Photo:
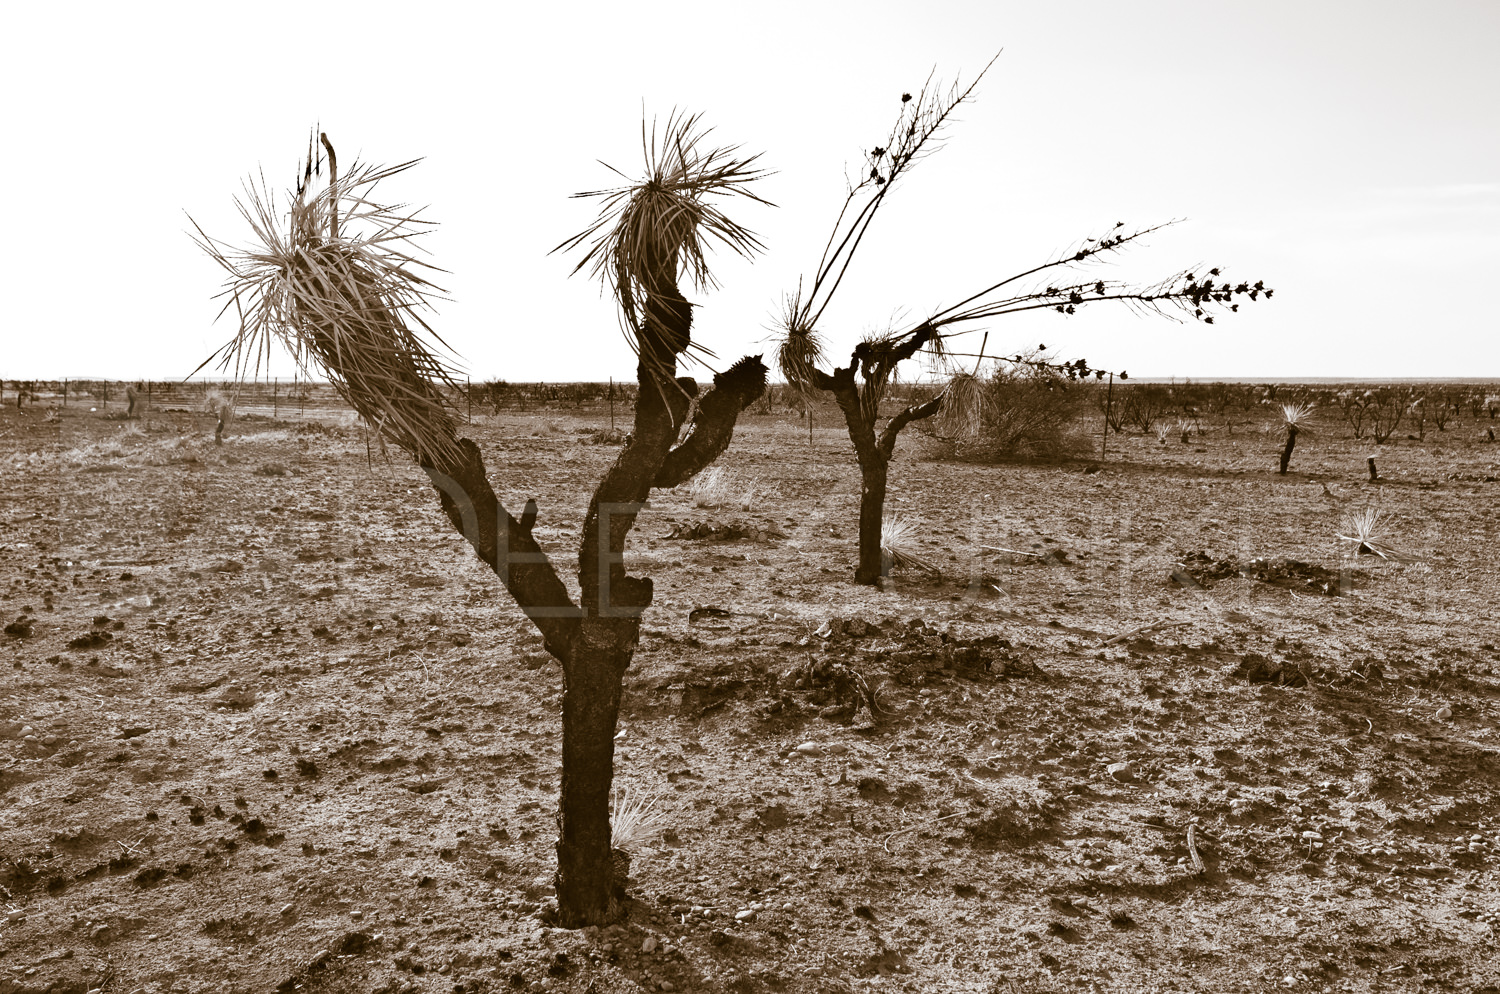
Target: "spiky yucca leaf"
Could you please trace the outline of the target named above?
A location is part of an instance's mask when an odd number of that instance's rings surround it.
[[[910,519],[894,514],[888,514],[883,517],[881,533],[881,550],[886,570],[911,567],[935,574],[941,572],[936,565],[915,551],[914,540],[918,531],[918,524]]]
[[[220,357],[221,369],[233,363],[236,377],[259,371],[278,339],[304,368],[319,366],[340,395],[388,438],[423,462],[458,449],[452,422],[438,386],[453,385],[452,369],[436,352],[446,346],[419,314],[441,290],[415,270],[436,268],[410,255],[411,240],[431,226],[401,205],[385,207],[371,199],[378,182],[415,166],[417,159],[391,168],[357,163],[342,180],[331,172],[329,186],[314,192],[309,184],[314,165],[310,154],[302,185],[288,192],[289,204],[283,215],[262,175],[259,187],[248,181],[236,207],[249,223],[257,244],[241,250],[208,235],[194,222],[197,244],[230,274],[222,294],[236,310],[240,326],[236,336],[204,364]]]
[[[683,271],[698,290],[717,286],[707,263],[707,246],[713,238],[746,258],[765,248],[753,233],[728,217],[706,198],[736,194],[767,204],[747,186],[766,173],[752,167],[759,155],[736,159],[737,146],[705,149],[702,144],[710,129],[700,127],[699,115],[684,116],[674,112],[659,135],[653,123],[649,136],[643,120],[642,145],[645,164],[645,178],[620,187],[574,194],[602,199],[599,217],[587,228],[555,248],[554,252],[588,246],[573,272],[587,268],[613,290],[629,341],[638,354],[644,344],[664,346],[672,356],[693,348],[710,355],[705,348],[668,336],[662,317],[653,312],[652,303],[659,296],[673,302],[682,301],[675,284]]]

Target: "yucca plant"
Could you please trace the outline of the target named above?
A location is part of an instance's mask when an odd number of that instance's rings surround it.
[[[315,366],[325,371],[340,396],[389,439],[424,463],[458,457],[458,442],[440,389],[455,386],[450,365],[436,351],[443,346],[421,315],[439,289],[421,273],[436,269],[415,257],[414,240],[431,226],[400,206],[383,206],[372,200],[377,184],[416,165],[415,160],[385,169],[358,163],[340,180],[334,149],[324,134],[320,137],[327,154],[328,184],[315,190],[322,166],[310,144],[306,168],[283,213],[266,182],[245,184],[246,198],[237,205],[257,239],[253,248],[238,250],[207,235],[194,222],[198,244],[230,274],[225,311],[234,306],[239,322],[239,334],[202,365],[219,358],[223,367],[233,364],[237,378],[261,367],[279,342],[304,369]]]
[[[1307,426],[1313,407],[1311,403],[1301,404],[1286,403],[1281,406],[1281,424],[1286,433],[1285,445],[1280,458],[1279,475],[1286,475],[1299,432],[1309,431]]]
[[[938,361],[951,353],[945,341],[993,318],[1038,309],[1074,315],[1079,307],[1110,301],[1143,314],[1183,313],[1211,325],[1215,309],[1236,312],[1242,300],[1273,296],[1263,284],[1220,282],[1220,270],[1213,267],[1201,276],[1187,270],[1150,285],[1086,278],[1081,269],[1105,256],[1124,250],[1163,226],[1128,229],[1119,222],[1102,236],[1089,238],[1045,262],[1002,279],[933,313],[910,328],[867,337],[852,350],[849,364],[825,373],[816,361],[792,361],[811,354],[821,320],[883,204],[914,165],[937,148],[939,135],[987,72],[988,64],[970,84],[942,90],[930,81],[915,95],[903,92],[896,121],[889,134],[863,154],[857,183],[852,183],[813,274],[790,295],[781,320],[781,371],[798,390],[830,392],[843,413],[862,473],[857,583],[874,584],[882,573],[881,533],[889,466],[898,434],[910,423],[934,416],[964,388],[909,406],[893,415],[877,435],[880,403],[900,364],[922,353]],[[1096,371],[1081,361],[1068,364],[1039,363],[1077,379]],[[983,345],[976,358],[1007,358],[984,355]],[[1045,282],[1055,271],[1058,282]]]
[[[564,669],[563,744],[557,871],[558,920],[565,928],[608,924],[621,914],[611,843],[610,804],[614,737],[623,677],[638,644],[642,614],[652,601],[653,583],[624,570],[625,541],[652,490],[671,488],[692,478],[727,449],[737,418],[765,389],[766,368],[758,357],[746,357],[714,377],[714,386],[701,395],[694,379],[676,376],[676,362],[692,348],[691,311],[677,284],[684,274],[701,288],[713,284],[706,260],[706,236],[747,254],[759,244],[707,200],[716,195],[741,192],[758,173],[729,149],[704,149],[697,119],[673,117],[662,135],[644,136],[646,178],[606,192],[600,219],[561,247],[588,246],[584,259],[615,293],[627,333],[639,356],[634,431],[589,501],[577,560],[577,602],[532,534],[540,511],[533,500],[517,517],[495,495],[477,444],[456,434],[457,422],[443,406],[443,388],[452,384],[451,366],[421,313],[436,293],[411,245],[426,223],[402,208],[381,206],[372,199],[375,183],[414,164],[385,169],[356,166],[340,180],[332,144],[321,136],[328,163],[328,186],[314,190],[323,165],[313,146],[284,215],[262,181],[239,206],[258,242],[240,251],[199,231],[199,244],[231,274],[226,291],[240,328],[220,357],[240,375],[258,368],[278,340],[305,366],[317,367],[382,436],[408,452],[427,474],[451,523],[495,572]],[[699,400],[693,423],[684,426],[693,399]]]
[[[669,813],[659,806],[659,798],[639,790],[617,786],[612,792],[611,843],[614,848],[633,852],[664,830],[670,822]]]
[[[1356,543],[1356,555],[1380,555],[1372,543],[1380,517],[1379,511],[1372,507],[1366,507],[1360,511],[1345,516],[1343,523],[1344,530],[1353,534],[1338,536],[1343,540]]]

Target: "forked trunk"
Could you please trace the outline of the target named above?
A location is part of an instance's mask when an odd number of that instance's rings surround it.
[[[882,549],[883,508],[887,490],[888,462],[877,449],[869,454],[869,458],[860,460],[862,481],[859,526],[859,560],[855,578],[856,583],[869,585],[877,582],[878,578],[888,572]]]

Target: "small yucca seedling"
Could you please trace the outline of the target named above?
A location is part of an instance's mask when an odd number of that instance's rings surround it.
[[[1286,431],[1286,443],[1280,459],[1280,476],[1287,473],[1291,456],[1299,433],[1308,430],[1306,426],[1313,408],[1311,404],[1289,404],[1282,404],[1282,425]]]
[[[1357,543],[1356,554],[1363,555],[1381,555],[1384,559],[1384,554],[1378,551],[1373,539],[1380,517],[1379,511],[1372,507],[1368,507],[1359,512],[1346,515],[1343,521],[1343,529],[1353,534],[1337,536],[1341,539]]]
[[[1356,513],[1345,516],[1343,523],[1344,530],[1353,534],[1337,536],[1342,540],[1356,543],[1356,555],[1376,555],[1385,560],[1405,563],[1416,562],[1417,558],[1397,551],[1381,542],[1377,542],[1374,537],[1380,522],[1380,512],[1372,507],[1368,507]]]
[[[669,814],[657,806],[657,798],[629,788],[616,786],[612,792],[611,847],[628,853],[638,848],[665,828],[669,820]]]
[[[887,575],[894,569],[911,567],[935,574],[941,572],[936,565],[915,551],[914,542],[918,529],[917,523],[900,515],[888,514],[882,519],[881,544],[883,573]]]

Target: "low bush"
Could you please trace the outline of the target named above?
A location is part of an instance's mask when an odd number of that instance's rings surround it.
[[[982,463],[1015,459],[1055,460],[1088,455],[1092,446],[1081,418],[1087,407],[1087,388],[1044,371],[1001,369],[980,381],[979,404],[967,401],[956,406],[952,416],[940,417],[922,425],[935,441],[938,456]]]

